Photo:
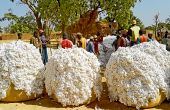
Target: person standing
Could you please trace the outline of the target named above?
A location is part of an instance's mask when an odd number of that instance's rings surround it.
[[[165,35],[161,42],[162,44],[166,45],[166,50],[170,51],[170,38],[168,38],[168,30],[167,32],[166,30]]]
[[[48,40],[46,38],[43,30],[41,29],[39,32],[41,44],[41,52],[43,64],[44,64],[45,66],[48,61],[48,57],[47,48],[47,44]]]
[[[65,31],[63,34],[63,39],[61,43],[61,47],[65,49],[70,48],[72,48],[73,44],[71,40],[68,39],[68,35]]]
[[[85,37],[82,36],[81,39],[82,44],[82,48],[86,49],[86,44],[87,46],[86,42],[87,42]]]
[[[32,38],[31,37],[31,42],[29,43],[33,44],[36,48],[41,48],[41,45],[40,40],[38,36],[38,33],[35,31]],[[40,50],[40,52],[41,52],[41,51]]]
[[[117,40],[113,41],[112,46],[116,47],[115,48],[115,52],[118,48],[118,40],[120,39],[120,35],[118,35],[117,34],[116,39]]]
[[[161,43],[161,35],[159,31],[157,34],[157,36],[155,36],[156,40],[160,43]]]
[[[119,42],[117,44],[117,48],[122,47],[127,47],[129,42],[127,38],[127,31],[126,30],[122,30],[121,32],[121,36],[119,38],[117,42]]]
[[[161,43],[167,45],[168,37],[168,31],[166,31],[165,34],[164,38],[162,39]]]
[[[94,48],[93,37],[91,35],[90,39],[87,44],[86,50],[91,53],[95,53]]]
[[[96,35],[94,35],[94,42],[93,40],[95,53],[97,55],[99,55],[98,43],[99,45],[98,39]]]
[[[146,35],[145,37],[144,30],[142,28],[139,32],[140,36],[137,41],[138,44],[145,42],[148,42],[148,39]]]
[[[153,37],[152,39],[153,34],[150,32],[148,34],[148,42],[149,42],[153,41]]]
[[[16,34],[18,35],[18,40],[21,40],[22,38],[22,33],[20,33]]]
[[[81,39],[82,37],[80,33],[78,33],[77,36],[77,44],[76,42],[77,46],[77,47],[82,48],[82,43]]]
[[[83,37],[83,36],[79,31],[77,34],[77,37],[79,37],[82,45],[80,46],[84,49],[86,49],[86,44],[87,46],[86,42],[87,42],[85,37]]]
[[[166,50],[169,51],[170,51],[170,38],[168,37],[167,38]]]
[[[99,43],[101,44],[103,41],[103,37],[104,37],[101,33],[97,32],[98,40]]]
[[[133,20],[132,23],[132,25],[130,29],[131,30],[130,34],[132,34],[130,36],[131,46],[135,45],[137,40],[139,37],[139,35],[140,27],[136,25],[136,20]]]

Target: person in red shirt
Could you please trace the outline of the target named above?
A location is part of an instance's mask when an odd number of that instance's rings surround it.
[[[73,44],[71,40],[68,39],[68,34],[65,32],[64,31],[63,38],[63,39],[61,43],[61,47],[65,49],[68,48],[72,48]]]
[[[98,32],[97,31],[98,43],[102,43],[103,41],[103,35]]]
[[[118,38],[117,43],[117,48],[122,47],[127,47],[128,46],[128,42],[129,42],[127,38],[127,30],[122,30],[121,32],[121,36]]]
[[[99,55],[98,43],[99,45],[98,39],[96,35],[94,35],[94,42],[93,40],[95,53],[97,55]]]

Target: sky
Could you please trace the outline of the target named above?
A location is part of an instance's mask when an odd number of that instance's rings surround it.
[[[160,15],[160,21],[165,21],[166,18],[170,17],[170,0],[142,0],[142,2],[136,4],[134,8],[133,9],[134,15],[138,17],[144,24],[146,26],[152,25],[154,23],[153,18],[154,20],[154,14],[155,16],[158,12]],[[12,9],[12,12],[17,15],[20,16],[25,15],[26,13],[29,9],[21,4],[17,3],[11,3],[10,0],[0,0],[0,17],[1,17],[5,14],[3,13],[7,13],[9,9]],[[7,20],[6,22],[0,22],[0,26],[3,27],[7,26],[8,24]],[[16,0],[18,1],[20,0]]]
[[[133,10],[135,16],[136,16],[141,19],[141,20],[144,24],[146,26],[152,25],[154,23],[154,19],[153,21],[155,15],[159,13],[160,21],[164,21],[163,22],[167,19],[166,18],[170,17],[170,0],[142,0],[142,2],[136,4]]]
[[[0,18],[3,17],[4,13],[10,12],[7,10],[11,9],[14,14],[18,16],[22,16],[26,14],[29,10],[28,8],[23,5],[18,3],[19,0],[16,1],[18,2],[14,3],[10,2],[10,0],[0,0]],[[10,22],[5,21],[7,22],[0,22],[0,26],[3,27],[7,26],[9,23]]]

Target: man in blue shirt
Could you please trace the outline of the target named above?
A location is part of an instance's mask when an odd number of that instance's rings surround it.
[[[90,39],[87,44],[86,50],[91,53],[94,53],[95,52],[94,49],[93,37],[90,37]]]
[[[40,38],[42,46],[41,52],[43,64],[46,65],[47,61],[48,63],[48,59],[47,46],[47,42],[48,42],[44,34],[44,31],[42,30],[40,30]]]

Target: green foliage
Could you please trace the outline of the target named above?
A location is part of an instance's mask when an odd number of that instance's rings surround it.
[[[129,27],[129,22],[131,19],[132,12],[131,9],[135,4],[138,0],[20,0],[20,2],[26,5],[32,12],[33,13],[37,23],[37,27],[47,29],[53,27],[56,29],[60,29],[64,30],[67,26],[72,24],[80,18],[80,16],[87,12],[88,10],[92,10],[100,8],[102,11],[100,12],[104,11],[107,13],[108,17],[107,16],[108,21],[112,21],[115,20],[119,23],[120,27],[127,28]],[[12,0],[10,1],[14,1],[16,0]],[[141,21],[140,24],[142,24]]]
[[[143,23],[138,17],[134,16],[132,11],[130,9],[130,16],[131,17],[127,18],[127,21],[123,23],[116,20],[119,24],[119,28],[122,29],[123,28],[124,29],[128,29],[132,24],[132,20],[136,20],[137,24],[140,28],[144,28],[144,24]],[[106,21],[113,22],[114,19],[109,18],[111,17],[106,17],[104,20]]]
[[[160,22],[158,23],[157,31],[162,32],[162,31],[166,31],[166,30],[164,30],[164,29],[168,29],[169,30],[169,24],[165,22]],[[156,26],[155,25],[152,25],[145,28],[145,29],[147,29],[147,30],[152,30],[155,31]],[[163,29],[163,30],[162,30]]]
[[[115,19],[119,24],[119,26],[123,28],[127,28],[129,23],[129,20],[131,20],[131,16],[132,12],[131,9],[135,4],[138,1],[134,0],[125,0],[127,1],[123,0],[108,0],[106,1],[104,0],[103,4],[104,3],[102,10],[103,9],[107,11],[108,18],[111,20]]]
[[[154,31],[155,30],[155,26],[153,24],[152,26],[148,26],[144,28],[147,30],[153,30]]]
[[[60,0],[60,6],[58,12],[56,14],[55,20],[54,18],[53,20],[57,26],[59,26],[63,31],[65,27],[74,23],[79,19],[81,15],[88,11],[88,9],[87,2],[84,0],[70,0],[64,1],[66,0]]]
[[[170,29],[170,17],[166,19],[165,24],[166,22],[166,27],[167,27],[169,31]]]
[[[6,13],[5,12],[4,17],[0,18],[0,21],[5,21],[6,20],[10,21],[11,20],[18,21],[18,17],[12,13],[10,11],[9,13]]]
[[[7,26],[5,30],[8,32],[13,33],[20,32],[25,33],[29,33],[34,31],[36,27],[35,19],[34,18],[30,12],[29,12],[24,16],[19,17],[15,15],[12,13],[5,13],[4,15],[0,20],[0,21],[4,21],[6,20],[10,21],[10,23],[8,27]]]

